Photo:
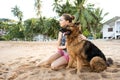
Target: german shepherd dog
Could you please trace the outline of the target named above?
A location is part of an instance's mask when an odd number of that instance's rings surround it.
[[[80,40],[80,35],[81,33],[82,35],[81,30],[79,23],[71,23],[71,24],[67,26],[68,27],[62,29],[62,32],[64,32],[66,36],[67,40],[66,39],[67,45],[67,50],[69,54],[70,59],[69,60],[67,68],[73,67],[72,66],[73,64],[76,60],[77,66],[76,64],[77,69],[77,73],[81,73],[80,72],[85,70],[82,70],[86,68],[84,67],[89,67],[90,69],[90,71],[100,72],[105,70],[107,67],[108,66],[106,58],[102,51],[96,46],[91,42],[87,40]]]

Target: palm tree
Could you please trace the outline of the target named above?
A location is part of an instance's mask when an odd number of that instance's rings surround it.
[[[22,24],[23,12],[19,9],[17,5],[13,8],[12,8],[11,12],[13,12],[14,16],[18,18],[19,19],[18,26],[20,31],[22,31],[23,27]]]
[[[53,0],[55,1],[53,5],[54,5],[54,8],[53,8],[59,15],[60,16],[64,13],[68,13],[75,16],[75,22],[79,22],[83,25],[81,26],[86,26],[87,25],[87,21],[90,21],[85,19],[87,19],[87,17],[85,16],[89,14],[83,5],[84,5],[84,4],[86,0],[76,0],[73,2],[72,3],[74,4],[70,4],[69,0],[66,0],[66,3],[64,4],[60,4],[61,0]]]
[[[41,6],[41,0],[35,0],[35,4],[34,4],[36,12],[36,15],[39,17],[41,17],[41,10],[40,12]]]
[[[17,5],[14,8],[12,8],[11,12],[14,14],[15,17],[17,17],[19,19],[19,21],[14,28],[11,29],[10,34],[12,36],[13,35],[13,38],[21,38],[22,39],[24,38],[23,30],[24,30],[24,26],[22,25],[23,12],[21,11],[20,10]],[[14,34],[14,35],[13,35]]]
[[[66,0],[65,4],[61,4],[60,2],[62,2],[58,0],[54,0],[55,2],[53,4],[54,8],[52,9],[57,12],[60,17],[63,13],[69,13],[73,15],[76,11],[75,7],[73,6],[71,5],[73,4],[70,4],[69,0]]]
[[[100,31],[102,27],[102,23],[101,22],[106,15],[108,15],[108,13],[103,14],[103,10],[99,8],[94,8],[94,4],[88,4],[86,9],[89,13],[90,15],[88,16],[92,17],[90,19],[87,15],[88,19],[87,23],[88,22],[87,24],[87,28],[91,33],[94,38],[96,38],[97,33],[100,34]]]
[[[20,22],[22,22],[23,14],[22,10],[21,12],[17,5],[13,8],[12,8],[11,12],[13,12],[14,16],[18,18]]]
[[[99,25],[101,24],[101,20],[102,20],[104,16],[102,16],[102,11],[99,9],[92,8],[94,7],[94,4],[89,4],[86,8],[84,5],[86,1],[87,0],[74,0],[72,5],[71,3],[70,5],[70,0],[66,0],[66,3],[64,4],[60,4],[61,0],[54,0],[55,3],[52,5],[54,5],[54,9],[59,15],[59,16],[64,13],[68,13],[74,15],[76,19],[75,18],[75,22],[80,22],[82,26],[82,29],[83,33],[86,32],[88,32],[85,34],[90,35],[90,32],[93,33],[92,35],[94,35],[94,33],[96,33],[99,29],[100,31],[100,29]]]

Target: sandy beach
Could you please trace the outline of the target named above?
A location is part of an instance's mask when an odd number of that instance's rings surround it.
[[[41,67],[36,67],[35,65],[39,62],[45,58],[50,56],[50,55],[54,54],[57,49],[56,48],[56,41],[44,42],[33,42],[15,41],[0,41],[0,80],[120,80],[120,40],[92,40],[92,42],[98,46],[102,51],[105,54],[106,58],[110,57],[113,59],[114,63],[113,65],[109,67],[104,71],[99,73],[91,72],[83,72],[80,74],[76,74],[74,68],[66,69],[65,68],[57,71],[52,70],[48,67],[49,68]]]

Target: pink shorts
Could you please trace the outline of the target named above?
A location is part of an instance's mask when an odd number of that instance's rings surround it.
[[[67,52],[63,50],[58,50],[58,53],[62,55],[60,56],[64,56],[68,63],[69,59],[69,56]]]

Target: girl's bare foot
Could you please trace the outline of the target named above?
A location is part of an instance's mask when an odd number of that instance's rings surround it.
[[[49,63],[45,61],[42,61],[38,63],[35,65],[38,67],[50,67],[50,64]]]

